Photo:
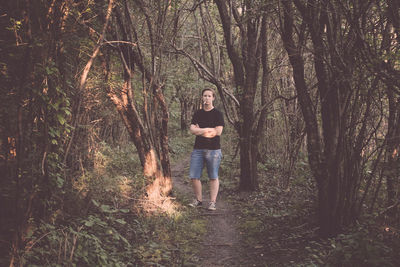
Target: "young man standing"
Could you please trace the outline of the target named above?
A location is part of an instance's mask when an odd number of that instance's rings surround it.
[[[203,108],[195,112],[191,121],[190,132],[196,136],[194,147],[191,157],[190,168],[190,176],[192,183],[192,185],[196,198],[189,206],[196,207],[202,207],[202,185],[200,180],[202,172],[203,166],[206,165],[209,179],[210,179],[210,201],[208,207],[209,210],[216,210],[216,200],[218,193],[219,187],[218,172],[222,156],[220,142],[220,138],[224,125],[223,114],[213,106],[213,102],[215,99],[215,93],[213,89],[206,88],[202,92],[202,98]]]

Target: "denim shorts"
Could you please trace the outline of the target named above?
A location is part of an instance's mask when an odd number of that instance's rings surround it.
[[[222,154],[221,149],[214,150],[204,149],[194,149],[191,155],[190,168],[190,178],[195,179],[200,179],[204,165],[206,165],[209,179],[218,179],[218,172],[220,164],[222,158]]]

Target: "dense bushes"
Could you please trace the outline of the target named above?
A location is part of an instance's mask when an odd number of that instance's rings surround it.
[[[74,182],[74,187],[69,200],[65,202],[66,208],[57,212],[51,220],[38,222],[35,229],[30,233],[27,247],[20,252],[21,264],[29,266],[139,266],[150,265],[169,266],[189,263],[195,259],[194,254],[196,248],[192,243],[198,243],[198,239],[205,230],[204,220],[193,220],[191,211],[184,207],[176,206],[174,212],[170,214],[145,214],[140,209],[140,202],[144,192],[144,179],[139,175],[140,171],[138,160],[132,145],[122,148],[112,147],[102,143],[102,148],[96,154],[94,164],[95,168],[87,171]]]

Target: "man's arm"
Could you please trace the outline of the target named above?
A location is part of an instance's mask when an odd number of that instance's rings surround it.
[[[216,132],[216,135],[220,136],[221,135],[223,130],[223,126],[217,126],[214,128]]]
[[[197,123],[195,126],[195,124],[191,124],[190,129],[189,129],[191,134],[198,136],[198,135],[202,135],[204,133],[204,129],[206,128],[200,128]]]
[[[212,138],[218,135],[219,136],[222,134],[223,126],[218,126],[214,128],[201,128],[197,125],[191,124],[190,128],[190,132],[195,135],[200,136],[202,136],[208,138]]]

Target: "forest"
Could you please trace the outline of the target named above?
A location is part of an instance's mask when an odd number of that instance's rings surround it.
[[[0,10],[0,266],[17,266],[400,266],[400,3],[396,0],[38,0],[4,0]],[[194,138],[189,129],[194,112],[201,108],[201,90],[212,87],[216,93],[215,106],[224,113],[225,125],[221,139],[223,157],[220,169],[219,207],[214,213],[188,207],[192,197],[188,169]],[[203,174],[204,190],[209,179]]]

